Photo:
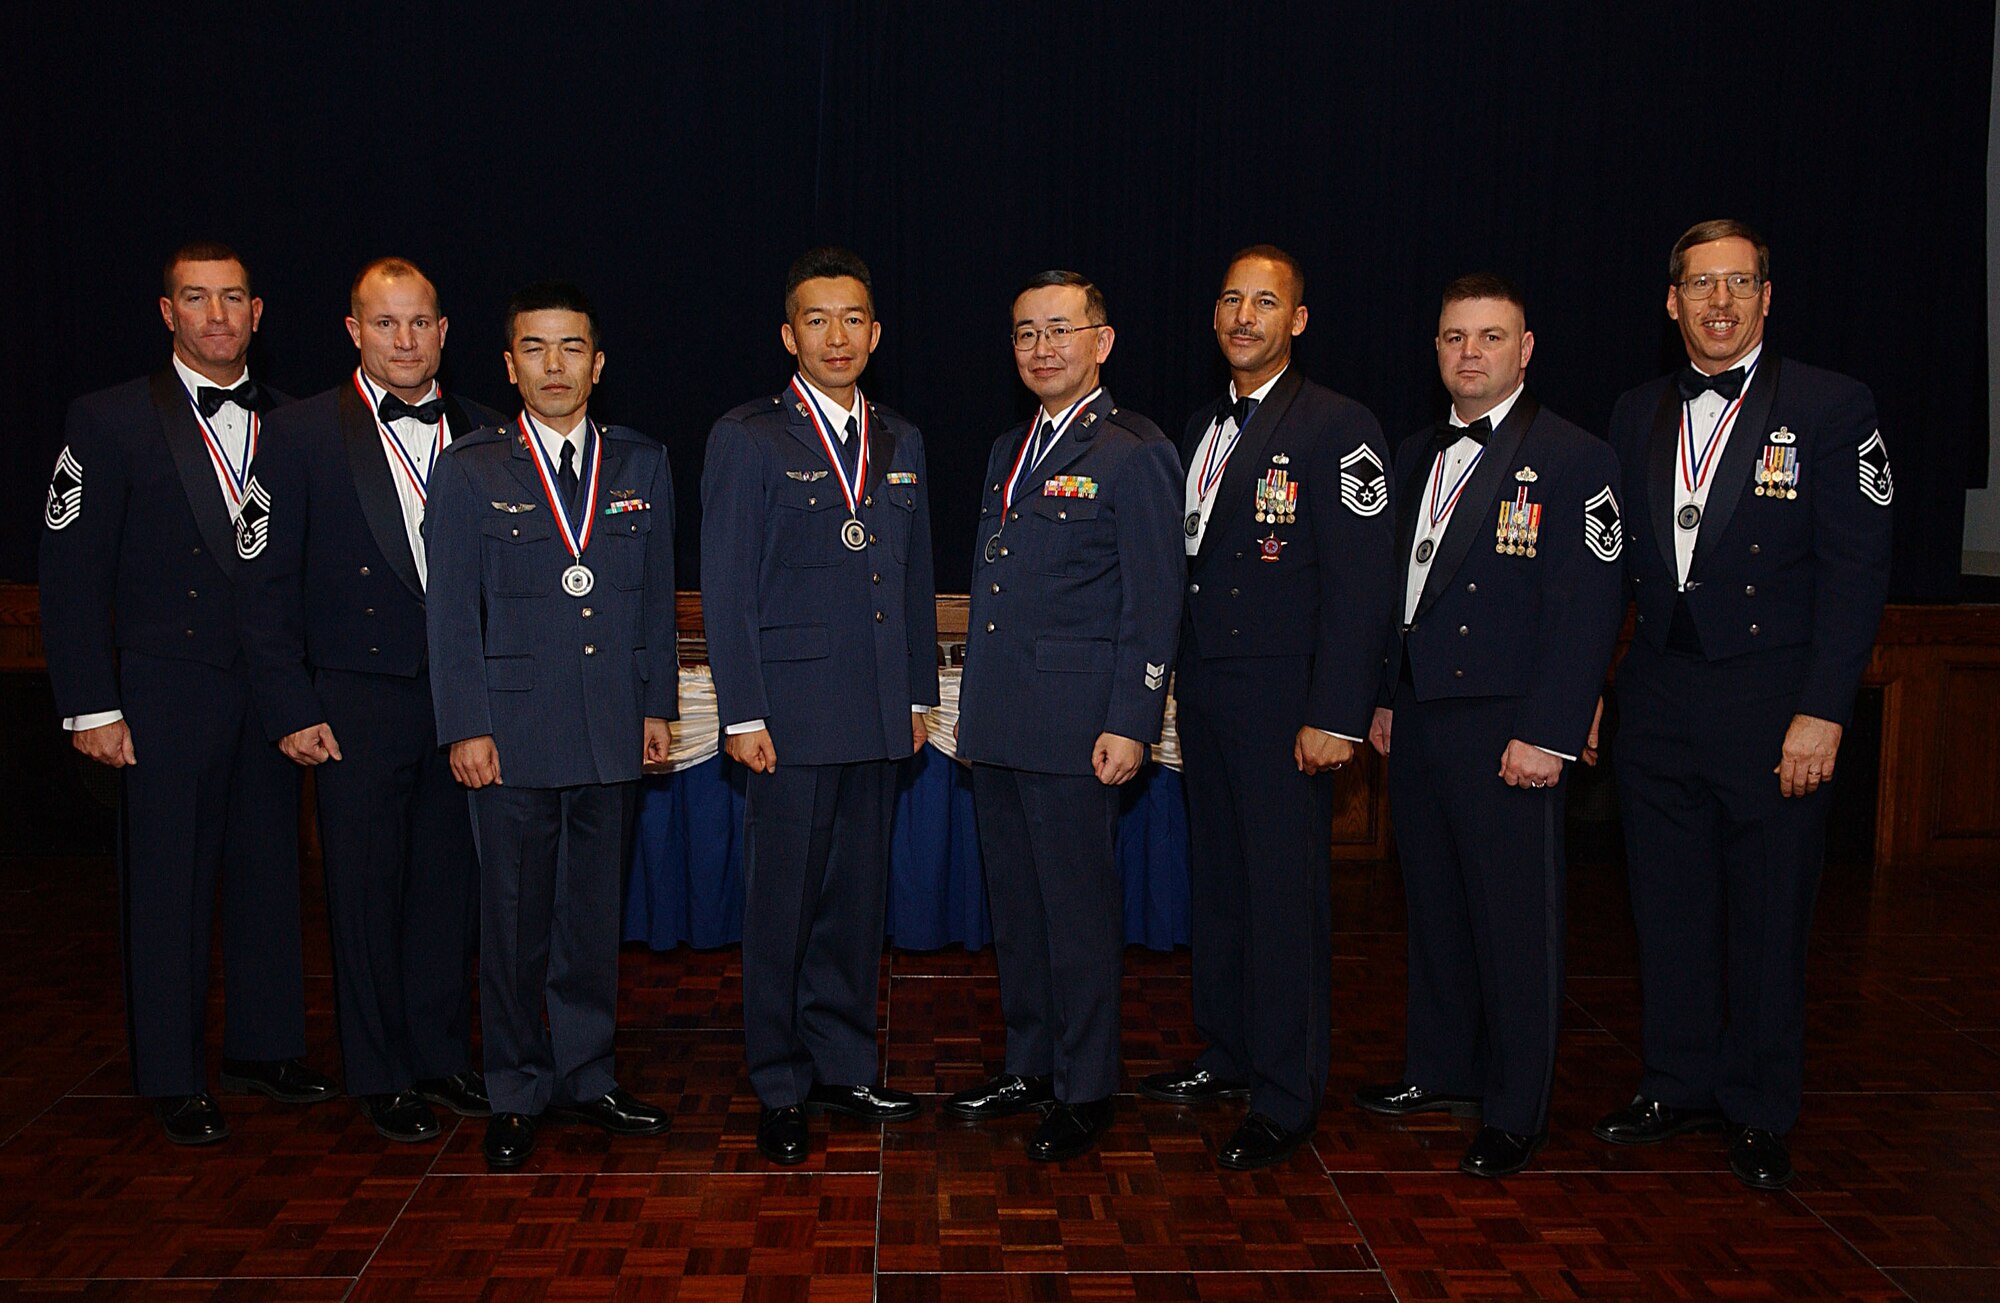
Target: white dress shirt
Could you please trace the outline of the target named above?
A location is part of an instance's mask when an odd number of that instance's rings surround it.
[[[1443,475],[1438,474],[1435,455],[1430,475],[1425,479],[1417,507],[1416,525],[1409,562],[1402,622],[1407,627],[1414,619],[1436,551],[1448,529],[1457,501],[1451,499],[1443,514],[1433,525],[1432,512],[1446,503],[1433,501],[1435,496],[1447,495],[1483,451],[1483,445],[1463,436],[1443,451]],[[1524,383],[1484,415],[1497,430],[1525,390]],[[1455,407],[1447,414],[1448,425],[1461,429],[1471,423],[1459,417]],[[1422,546],[1428,540],[1432,546],[1427,549]]]
[[[450,441],[450,433],[443,417],[434,426],[408,416],[387,423],[381,423],[377,416],[378,424],[385,424],[396,436],[417,472],[427,482],[421,494],[387,438],[381,440],[381,449],[397,491],[408,542],[421,585],[427,590],[427,556],[423,528],[428,477],[436,456]],[[370,377],[363,376],[379,412],[380,399],[388,391]],[[441,396],[440,388],[433,380],[414,406]]]
[[[1678,585],[1685,587],[1700,528],[1679,529],[1677,518],[1681,509],[1691,503],[1705,514],[1707,500],[1737,419],[1732,417],[1715,435],[1715,445],[1708,459],[1710,473],[1701,484],[1690,490],[1681,467],[1685,454],[1681,445],[1688,433],[1677,429],[1674,474],[1674,538]],[[1726,400],[1715,391],[1705,391],[1695,399],[1682,402],[1681,418],[1693,435],[1693,450],[1697,458],[1705,450],[1708,436],[1736,400]],[[1762,349],[1761,343],[1730,369],[1741,368],[1748,372],[1757,365]],[[1749,375],[1738,397],[1746,399],[1755,375]]]
[[[1210,515],[1218,498],[1222,476],[1218,475],[1209,495],[1203,499],[1199,489],[1201,470],[1210,456],[1225,457],[1232,450],[1232,439],[1239,433],[1233,415],[1225,415],[1220,423],[1213,425],[1197,446],[1188,466],[1184,499],[1184,515],[1199,515],[1199,524],[1195,534],[1184,537],[1185,550],[1188,556],[1195,556],[1202,542]],[[1288,368],[1288,366],[1246,396],[1261,404]],[[1229,384],[1229,396],[1232,403],[1246,395],[1239,395],[1233,380]]]

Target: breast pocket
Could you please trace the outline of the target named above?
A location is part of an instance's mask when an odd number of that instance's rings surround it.
[[[841,528],[849,518],[839,489],[821,482],[812,486],[790,485],[774,499],[771,523],[774,550],[784,566],[792,568],[816,568],[837,565],[843,552],[840,536]]]
[[[546,516],[509,516],[482,522],[482,554],[485,585],[492,594],[505,597],[538,596],[551,591],[562,567],[553,564],[543,545],[551,536],[553,526]]]
[[[645,583],[645,551],[649,535],[653,527],[652,511],[639,512],[627,512],[600,518],[595,528],[589,551],[589,563],[602,579],[621,589],[638,589]]]
[[[1110,534],[1108,518],[1100,518],[1100,503],[1091,499],[1044,496],[1033,497],[1023,515],[1033,541],[1027,567],[1038,573],[1054,576],[1073,577],[1088,574],[1099,566]]]
[[[886,536],[892,557],[898,564],[907,564],[909,556],[910,541],[916,504],[914,490],[899,487],[886,492],[885,509],[878,513],[877,526]],[[883,501],[884,495],[878,493],[877,502]]]

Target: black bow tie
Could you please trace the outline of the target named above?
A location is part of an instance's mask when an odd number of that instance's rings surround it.
[[[1469,438],[1483,446],[1489,439],[1492,428],[1490,417],[1482,417],[1464,426],[1455,426],[1447,422],[1439,427],[1434,438],[1434,452],[1444,452],[1462,438]]]
[[[213,418],[225,404],[234,403],[249,413],[258,412],[264,405],[264,393],[255,381],[246,379],[237,386],[227,389],[210,386],[198,386],[195,395],[195,404],[204,418]]]
[[[1257,399],[1247,397],[1240,397],[1231,402],[1225,400],[1221,413],[1218,419],[1218,424],[1233,418],[1239,432],[1245,429],[1249,420],[1259,404]]]
[[[441,396],[413,405],[394,394],[384,394],[378,405],[379,418],[386,424],[399,419],[413,419],[426,424],[436,424],[442,420],[446,404]]]
[[[1714,391],[1726,401],[1732,401],[1741,394],[1746,375],[1744,368],[1733,368],[1714,375],[1703,374],[1691,364],[1682,369],[1677,378],[1678,387],[1685,400],[1692,401],[1705,392]]]

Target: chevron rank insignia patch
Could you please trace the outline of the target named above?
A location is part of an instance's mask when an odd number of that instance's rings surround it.
[[[1145,685],[1148,690],[1159,690],[1163,685],[1165,681],[1166,668],[1164,664],[1145,663]]]
[[[1388,486],[1384,466],[1372,449],[1365,442],[1358,445],[1340,460],[1340,495],[1343,505],[1359,516],[1370,517],[1378,515],[1385,509],[1388,499]]]
[[[1601,560],[1608,563],[1617,561],[1622,554],[1623,532],[1621,516],[1612,489],[1608,485],[1586,502],[1584,510],[1584,541],[1587,548]]]
[[[69,447],[65,446],[59,455],[50,483],[45,511],[45,525],[52,530],[61,530],[74,523],[80,515],[82,494],[82,468]]]
[[[1859,448],[1859,488],[1864,497],[1879,506],[1889,507],[1893,500],[1893,475],[1885,445],[1880,433],[1877,429]]]
[[[235,522],[236,551],[240,559],[246,561],[255,560],[267,547],[271,502],[270,496],[254,475],[246,489],[244,501]]]

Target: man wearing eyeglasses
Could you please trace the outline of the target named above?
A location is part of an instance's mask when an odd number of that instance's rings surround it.
[[[336,1084],[298,1061],[305,1049],[297,844],[297,774],[262,736],[233,604],[240,599],[239,545],[261,538],[261,509],[249,491],[249,465],[262,433],[262,416],[286,400],[250,376],[246,359],[264,307],[241,257],[221,243],[183,246],[167,262],[159,310],[172,339],[171,357],[156,373],[73,402],[47,500],[39,568],[42,627],[55,702],[77,752],[121,772],[120,871],[128,1032],[134,1093],[149,1099],[168,1140],[185,1146],[220,1142],[230,1130],[208,1087],[205,1054],[212,925],[220,901],[225,1001],[221,1086],[302,1104],[331,1097]]]
[[[974,552],[967,652],[960,699],[959,756],[970,763],[1008,1043],[1002,1073],[949,1099],[947,1112],[976,1121],[1042,1108],[1045,1117],[1026,1147],[1030,1159],[1059,1162],[1094,1148],[1111,1121],[1119,1070],[1119,990],[1123,946],[1122,889],[1113,853],[1121,786],[1137,775],[1159,735],[1181,612],[1180,465],[1173,446],[1150,420],[1118,406],[1099,380],[1115,339],[1101,291],[1075,271],[1048,271],[1034,276],[1013,301],[1011,332],[1017,371],[1040,405],[1034,417],[999,437],[990,455]]]
[[[1689,228],[1670,253],[1666,311],[1679,326],[1689,365],[1623,394],[1611,418],[1632,526],[1626,566],[1638,610],[1635,637],[1618,679],[1620,718],[1615,753],[1642,978],[1644,1071],[1634,1101],[1600,1120],[1594,1133],[1613,1144],[1644,1144],[1727,1127],[1731,1171],[1754,1188],[1782,1188],[1794,1175],[1785,1139],[1802,1106],[1805,957],[1836,760],[1888,589],[1893,478],[1870,391],[1855,380],[1778,356],[1763,345],[1772,296],[1768,245],[1743,222],[1716,219]]]
[[[1195,1020],[1208,1046],[1197,1062],[1146,1076],[1139,1089],[1151,1098],[1185,1105],[1247,1095],[1250,1112],[1217,1153],[1222,1165],[1243,1170],[1280,1163],[1312,1134],[1330,1063],[1332,914],[1328,879],[1334,779],[1365,737],[1379,687],[1382,639],[1393,595],[1395,515],[1389,510],[1388,450],[1377,421],[1365,408],[1308,380],[1292,360],[1292,343],[1308,323],[1302,271],[1290,253],[1260,244],[1231,258],[1215,301],[1212,327],[1232,376],[1227,394],[1192,416],[1182,444],[1187,462],[1183,530],[1189,573],[1175,694],[1190,826]]]
[[[238,547],[245,577],[239,615],[265,732],[289,760],[314,770],[345,1085],[380,1134],[391,1140],[419,1143],[442,1134],[433,1104],[465,1116],[486,1116],[488,1099],[470,1059],[471,962],[476,936],[477,871],[467,801],[436,742],[425,618],[425,514],[431,472],[447,443],[502,421],[498,413],[440,388],[437,379],[448,323],[430,279],[405,258],[376,258],[353,281],[347,329],[358,350],[358,367],[333,389],[275,413],[252,469],[253,492],[268,524]]]
[[[877,1023],[891,824],[900,766],[926,741],[925,712],[938,701],[935,600],[924,451],[920,432],[897,413],[864,397],[858,383],[881,336],[867,264],[847,249],[818,248],[799,256],[787,273],[781,339],[799,369],[783,390],[726,413],[710,431],[702,480],[702,602],[725,753],[745,768],[743,983],[745,1043],[751,1082],[761,1102],[756,1144],[766,1159],[789,1166],[809,1156],[806,1109],[838,1112],[876,1123],[906,1120],[919,1112],[915,1096],[878,1085]]]

